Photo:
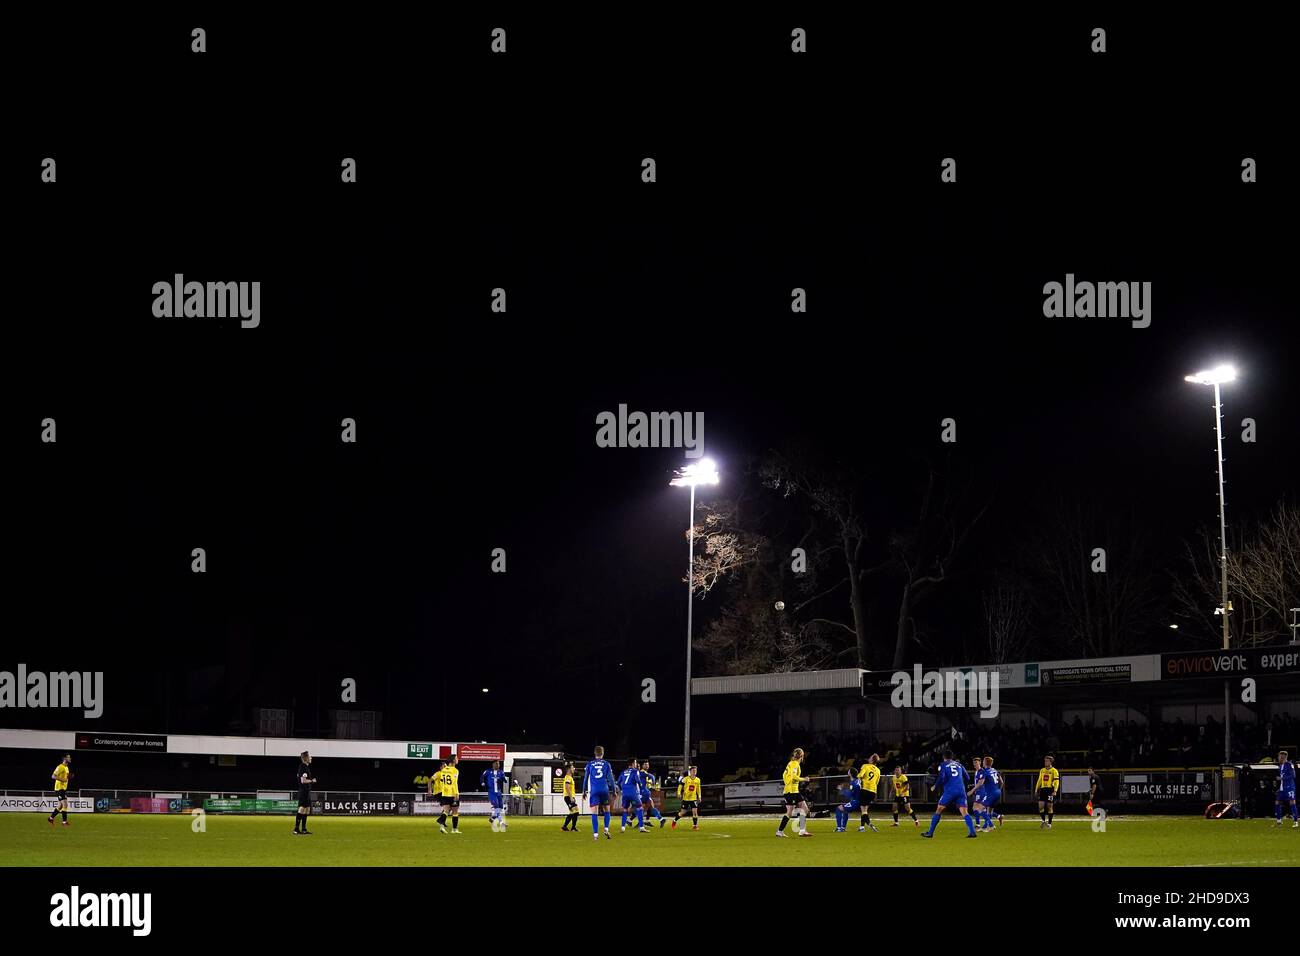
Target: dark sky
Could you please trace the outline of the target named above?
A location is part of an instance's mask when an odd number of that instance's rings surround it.
[[[362,705],[386,711],[390,736],[563,741],[596,710],[644,749],[675,745],[682,674],[686,493],[666,486],[679,452],[596,448],[595,415],[615,408],[704,411],[707,448],[725,473],[750,456],[797,442],[873,468],[885,516],[918,459],[940,454],[939,420],[958,420],[957,456],[996,502],[978,548],[993,563],[1027,513],[1062,494],[1133,512],[1169,548],[1216,519],[1210,395],[1181,377],[1212,362],[1234,360],[1242,378],[1227,390],[1229,518],[1259,514],[1296,486],[1295,194],[1265,98],[1234,109],[1220,88],[1233,64],[1184,61],[1178,102],[1131,47],[1170,39],[1138,29],[1099,67],[1071,46],[1077,23],[1027,31],[994,63],[963,43],[960,23],[921,39],[873,41],[858,73],[844,64],[796,72],[780,52],[753,53],[748,32],[714,58],[689,38],[665,57],[659,32],[595,55],[599,70],[521,49],[559,28],[531,26],[504,75],[465,55],[439,58],[424,76],[405,59],[336,93],[266,66],[275,43],[244,41],[239,66],[216,55],[172,90],[150,86],[147,66],[127,55],[118,90],[58,91],[20,115],[22,158],[59,155],[58,195],[37,184],[22,188],[14,223],[23,238],[5,363],[12,470],[9,570],[21,637],[0,665],[109,670],[108,729],[222,730],[256,704],[295,707],[306,732],[342,677],[358,678]],[[262,327],[151,318],[150,286],[179,272],[197,280],[262,280]],[[1153,324],[1043,318],[1042,286],[1071,272],[1080,279],[1153,283]],[[642,676],[660,680],[660,712],[635,703]],[[338,156],[359,158],[357,187],[337,184]],[[58,419],[56,447],[32,440],[45,415]],[[1261,183],[1239,182],[1243,155],[1259,159]],[[958,183],[938,183],[938,161],[958,157]],[[658,96],[636,53],[670,76]],[[791,287],[808,289],[808,315],[789,313]],[[658,159],[659,183],[638,182],[643,155]],[[344,415],[359,422],[355,447],[337,440]],[[209,572],[190,574],[190,548],[207,548]],[[488,311],[493,287],[508,289],[508,315]],[[1242,417],[1257,419],[1258,443],[1237,442]],[[508,573],[489,573],[492,548],[507,548]],[[920,94],[909,109],[891,91],[901,83]],[[146,157],[122,144],[152,142]]]

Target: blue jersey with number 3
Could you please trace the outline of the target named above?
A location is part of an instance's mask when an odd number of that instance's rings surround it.
[[[611,783],[614,777],[612,766],[604,759],[589,761],[584,769],[585,790],[591,794],[600,793],[609,794],[611,787]]]

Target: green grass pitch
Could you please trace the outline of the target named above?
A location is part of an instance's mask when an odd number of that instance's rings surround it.
[[[0,866],[413,866],[934,866],[1300,866],[1300,832],[1287,820],[1280,829],[1271,820],[1211,821],[1193,817],[1110,817],[1104,833],[1093,832],[1086,817],[1058,817],[1052,831],[1040,830],[1038,817],[1008,817],[1002,830],[970,840],[961,821],[945,818],[934,839],[924,840],[908,819],[899,829],[890,828],[887,816],[879,833],[834,833],[831,819],[810,821],[811,838],[775,838],[777,817],[705,817],[697,833],[687,826],[620,833],[615,814],[612,839],[593,841],[589,816],[580,818],[577,834],[560,832],[560,818],[514,818],[507,833],[492,833],[485,817],[465,817],[460,836],[439,834],[435,819],[422,817],[315,817],[310,837],[293,836],[291,817],[207,815],[205,833],[192,832],[190,817],[177,815],[73,814],[68,827],[47,825],[44,814],[0,813]]]

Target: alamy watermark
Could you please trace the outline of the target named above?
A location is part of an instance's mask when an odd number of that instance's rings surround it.
[[[596,417],[596,445],[602,448],[683,448],[686,458],[697,458],[703,455],[704,431],[704,412],[653,412],[629,411],[627,404],[619,404],[617,413],[603,410]]]
[[[153,284],[152,291],[154,296],[153,315],[158,318],[240,318],[242,328],[256,328],[260,323],[260,281],[220,282],[185,281],[183,274],[175,274],[172,282],[160,281]]]
[[[51,912],[49,919],[51,926],[61,928],[94,927],[118,927],[131,929],[134,936],[148,936],[151,931],[151,892],[98,893],[82,892],[79,886],[73,885],[68,893],[56,893],[50,897]]]
[[[919,663],[913,666],[913,672],[899,671],[891,675],[890,683],[895,686],[891,694],[891,704],[896,708],[952,709],[979,708],[981,718],[996,718],[1000,712],[999,697],[1000,674],[996,671],[924,671]]]
[[[0,671],[0,708],[82,708],[84,717],[93,719],[102,716],[104,672],[52,672],[28,671],[25,664],[19,663],[16,672]]]
[[[1049,318],[1101,318],[1114,317],[1131,319],[1132,328],[1146,328],[1151,324],[1152,282],[1106,282],[1076,281],[1074,274],[1067,273],[1064,284],[1054,281],[1046,283],[1043,288],[1044,299],[1043,314]]]

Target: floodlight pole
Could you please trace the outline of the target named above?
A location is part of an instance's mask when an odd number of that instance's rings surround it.
[[[695,483],[690,484],[690,506],[688,532],[688,603],[685,682],[684,737],[684,757],[683,776],[689,771],[691,756],[690,738],[691,720],[691,698],[693,598],[693,580]]]
[[[1226,535],[1226,507],[1224,493],[1224,463],[1222,445],[1222,422],[1220,383],[1216,380],[1214,384],[1217,463],[1221,541],[1221,606],[1223,650],[1228,651],[1230,642],[1228,595],[1228,573]],[[1231,763],[1231,682],[1225,679],[1224,686],[1225,719],[1224,728],[1225,763]]]

